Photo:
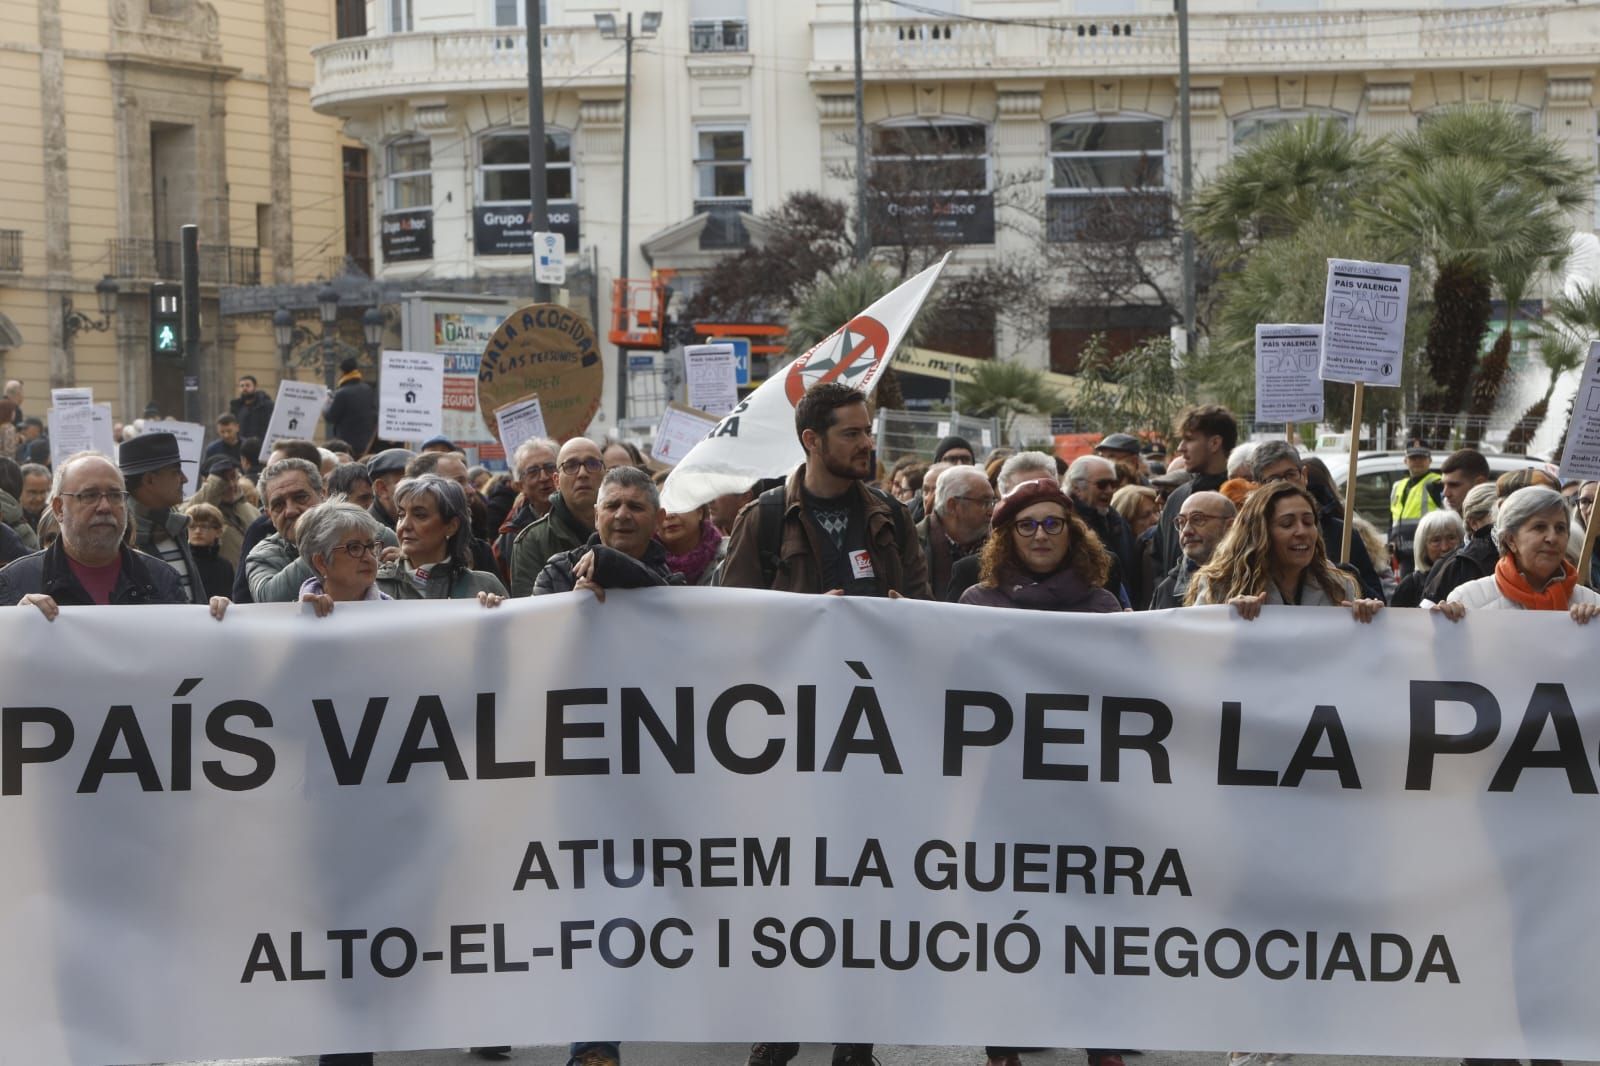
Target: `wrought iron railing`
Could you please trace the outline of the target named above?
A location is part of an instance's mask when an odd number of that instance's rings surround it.
[[[136,238],[114,238],[107,242],[112,275],[119,278],[181,280],[181,242]],[[203,284],[243,286],[260,284],[260,250],[254,247],[204,244],[199,247],[200,279]]]

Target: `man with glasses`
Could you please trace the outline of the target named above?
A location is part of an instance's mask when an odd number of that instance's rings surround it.
[[[941,474],[936,485],[933,511],[916,527],[928,568],[931,593],[936,600],[944,600],[947,596],[954,563],[980,551],[990,531],[991,517],[996,505],[995,494],[983,472],[975,466],[951,466]]]
[[[1205,491],[1191,494],[1183,501],[1175,521],[1182,557],[1157,585],[1148,606],[1152,611],[1184,606],[1190,580],[1193,574],[1209,561],[1231,525],[1236,514],[1236,507],[1228,498],[1217,492]]]
[[[539,575],[554,555],[574,549],[587,542],[595,532],[595,511],[598,489],[605,470],[601,449],[587,437],[576,437],[564,443],[557,456],[557,492],[550,497],[550,512],[526,526],[514,539],[511,554],[511,596],[530,596]]]
[[[116,465],[99,453],[79,453],[64,461],[55,476],[49,505],[61,531],[57,540],[46,550],[35,552],[0,569],[0,606],[27,604],[37,607],[49,620],[56,618],[59,605],[191,603],[172,567],[128,547],[124,540],[128,517],[124,478]]]
[[[1114,560],[1113,572],[1107,586],[1114,591],[1120,586],[1123,591],[1119,597],[1127,606],[1144,600],[1137,586],[1140,572],[1134,536],[1125,519],[1111,507],[1111,499],[1122,483],[1117,468],[1109,459],[1086,454],[1074,460],[1067,470],[1064,487],[1077,513],[1099,538]]]
[[[512,456],[513,485],[517,492],[514,504],[498,527],[493,549],[498,571],[509,586],[512,550],[516,536],[525,528],[549,512],[551,498],[556,488],[558,447],[555,442],[544,438],[531,438],[518,445]]]
[[[262,473],[262,489],[267,515],[275,531],[252,549],[245,562],[246,578],[253,603],[297,602],[302,584],[316,574],[308,561],[300,556],[296,540],[296,524],[300,516],[324,500],[324,485],[317,467],[309,461],[296,458],[285,458],[269,465]]]

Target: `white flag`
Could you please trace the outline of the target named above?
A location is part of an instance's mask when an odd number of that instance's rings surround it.
[[[946,262],[948,256],[889,292],[834,333],[771,377],[723,418],[707,438],[697,444],[674,468],[663,487],[661,506],[673,514],[691,511],[721,495],[746,491],[759,479],[785,475],[805,458],[794,427],[794,406],[809,387],[828,380],[871,393]]]

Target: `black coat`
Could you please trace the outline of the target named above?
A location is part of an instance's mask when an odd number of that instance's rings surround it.
[[[1428,601],[1443,603],[1452,591],[1460,585],[1492,574],[1500,556],[1493,540],[1492,525],[1486,524],[1471,535],[1468,540],[1453,552],[1437,562],[1429,569],[1423,595]]]
[[[352,454],[359,457],[366,453],[375,436],[377,428],[377,406],[376,393],[372,386],[357,378],[337,386],[325,415],[330,437],[343,440],[351,446]]]
[[[250,552],[258,543],[274,533],[275,529],[267,514],[261,513],[245,531],[239,557],[241,564],[237,569],[233,583],[231,599],[236,603],[255,603],[246,578],[246,569],[242,564],[248,557]]]
[[[5,524],[0,523],[0,567],[31,553],[18,534]]]
[[[230,412],[240,421],[240,438],[252,438],[265,439],[274,409],[273,399],[258,391],[252,394],[255,398],[252,402],[246,403],[243,397],[235,397],[230,402]]]
[[[198,547],[191,545],[190,550],[204,587],[204,597],[208,599],[213,596],[225,596],[231,598],[235,575],[234,567],[225,559],[220,556],[220,544],[215,544],[209,547]]]
[[[36,593],[48,594],[60,605],[93,605],[92,600],[73,572],[61,541],[57,540],[50,548],[26,556],[0,569],[0,606],[14,606],[26,595]],[[113,604],[191,603],[176,572],[163,561],[124,546],[121,550],[121,570],[109,601]]]
[[[582,546],[553,556],[536,579],[533,594],[540,595],[572,591],[575,587],[574,567],[591,550],[595,553],[594,583],[605,589],[631,589],[683,584],[682,576],[671,571],[667,562],[667,553],[660,543],[652,540],[641,560],[602,545],[597,532]]]

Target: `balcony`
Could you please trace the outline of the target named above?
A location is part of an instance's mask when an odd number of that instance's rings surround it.
[[[1469,67],[1536,63],[1591,65],[1600,45],[1600,20],[1570,4],[1547,4],[1454,10],[1313,12],[1281,14],[1197,14],[1190,17],[1191,63],[1201,73],[1279,73],[1285,70]],[[1038,77],[1045,73],[1172,75],[1178,68],[1176,16],[1132,16],[1116,18],[1057,19],[1022,25],[921,18],[874,21],[865,28],[864,61],[868,78],[882,81],[919,73],[948,73],[984,77]],[[849,74],[853,63],[852,24],[842,20],[814,22],[811,78],[833,81]]]
[[[430,93],[527,92],[527,37],[525,29],[509,27],[371,36],[330,42],[311,49],[317,68],[311,96],[313,108],[324,113],[349,113],[349,106]],[[547,84],[558,81],[564,86],[622,85],[625,58],[614,42],[603,40],[594,26],[548,27],[543,33],[542,72]]]
[[[107,241],[112,276],[137,280],[181,281],[181,242],[139,238],[115,238]],[[253,247],[201,244],[199,248],[200,280],[202,284],[225,286],[251,286],[260,284],[260,249]]]
[[[20,272],[22,268],[22,230],[5,229],[0,231],[0,272]]]

